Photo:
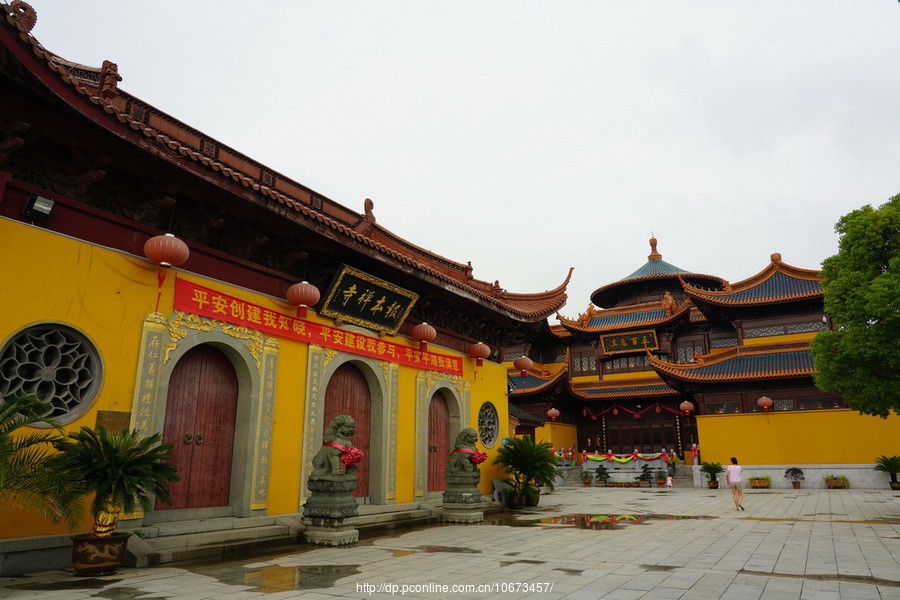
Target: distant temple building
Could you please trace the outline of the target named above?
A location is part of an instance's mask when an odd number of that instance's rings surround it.
[[[546,421],[550,430],[537,429],[536,436],[552,440],[557,447],[574,447],[577,452],[650,453],[675,450],[680,457],[726,462],[731,455],[741,454],[743,463],[775,464],[797,462],[834,463],[868,462],[878,454],[875,448],[859,452],[858,440],[848,456],[841,433],[828,437],[832,427],[839,432],[846,432],[845,421],[877,427],[883,420],[862,417],[847,408],[843,399],[816,389],[813,380],[814,367],[809,344],[816,333],[831,326],[823,310],[823,292],[819,272],[787,265],[777,252],[757,275],[733,284],[717,276],[686,271],[663,260],[654,237],[647,262],[625,278],[596,289],[586,310],[575,318],[558,317],[561,324],[544,328],[526,345],[506,349],[512,405]],[[805,420],[807,427],[781,437],[771,426],[786,424],[787,414],[808,416],[815,411],[819,417]],[[525,355],[534,363],[524,374],[510,363]],[[767,417],[764,438],[752,436],[761,416]],[[716,420],[717,416],[739,419]]]

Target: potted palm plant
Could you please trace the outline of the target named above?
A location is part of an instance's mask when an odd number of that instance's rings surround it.
[[[900,456],[896,455],[890,456],[882,455],[875,459],[876,465],[875,470],[888,473],[890,478],[889,485],[892,490],[900,490],[900,483],[897,479],[897,474],[900,473]]]
[[[53,522],[64,521],[71,527],[75,527],[82,512],[81,497],[76,488],[76,478],[71,472],[57,468],[53,444],[61,439],[61,431],[57,423],[42,416],[50,411],[51,405],[32,393],[20,393],[0,401],[0,506],[6,505],[35,511]],[[24,430],[40,423],[50,425],[52,429],[40,429]]]
[[[508,505],[512,508],[524,506],[536,506],[539,501],[540,486],[554,490],[554,479],[560,475],[555,465],[556,459],[551,450],[551,444],[547,442],[534,443],[529,436],[511,437],[508,444],[500,447],[492,463],[503,466],[509,476],[505,481],[512,487],[506,496]]]
[[[719,483],[717,478],[718,474],[723,473],[725,470],[720,463],[714,462],[701,462],[701,466],[700,470],[705,474],[708,480],[708,487],[711,489],[718,489]]]
[[[154,498],[170,503],[168,485],[180,479],[175,466],[170,463],[172,445],[162,444],[159,432],[143,439],[137,430],[109,433],[100,425],[96,430],[84,426],[56,444],[60,451],[59,467],[77,475],[81,492],[94,495],[90,505],[90,513],[94,520],[90,533],[73,536],[73,566],[79,575],[99,576],[116,572],[121,563],[130,533],[117,533],[118,515],[132,513],[139,507],[146,511],[151,510]]]

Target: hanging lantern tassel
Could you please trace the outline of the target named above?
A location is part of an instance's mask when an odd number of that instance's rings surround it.
[[[427,351],[428,343],[434,341],[436,339],[437,333],[434,327],[424,322],[414,326],[411,332],[413,339],[419,342],[419,349],[422,353]]]
[[[316,305],[320,298],[320,292],[315,286],[305,281],[295,284],[289,287],[286,293],[286,300],[297,307],[296,315],[298,319],[307,317],[307,307]]]
[[[162,289],[168,268],[181,265],[188,260],[190,253],[188,246],[184,242],[170,233],[152,237],[145,242],[143,252],[148,259],[158,264],[157,278],[158,284],[158,291],[155,310],[158,313]]]
[[[523,356],[518,358],[514,361],[513,366],[520,371],[520,375],[523,380],[526,376],[528,371],[532,368],[534,363],[531,359],[526,356]]]

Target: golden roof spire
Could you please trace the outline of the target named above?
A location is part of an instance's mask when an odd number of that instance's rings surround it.
[[[651,237],[649,241],[651,248],[651,253],[648,257],[648,260],[661,260],[662,256],[657,250],[657,240],[655,237]]]

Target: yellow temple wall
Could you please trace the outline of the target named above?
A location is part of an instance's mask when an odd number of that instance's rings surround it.
[[[157,308],[157,266],[145,260],[0,218],[0,338],[3,344],[27,325],[43,322],[56,322],[75,327],[95,345],[102,362],[102,384],[97,398],[83,415],[65,427],[66,432],[97,424],[98,411],[131,412],[144,318]],[[278,364],[266,511],[270,514],[297,513],[302,485],[300,478],[306,408],[306,379],[309,344],[296,340],[278,338]],[[504,437],[509,437],[505,366],[487,361],[477,368],[474,359],[438,346],[436,351],[461,357],[464,374],[453,383],[457,390],[468,387],[468,414],[463,415],[462,427],[470,426],[478,429],[478,415],[484,401],[491,401],[498,411],[499,439],[492,448],[478,447],[489,455],[482,467],[481,490],[486,494],[492,493],[491,480],[503,478],[502,470],[491,464]],[[428,435],[417,431],[417,378],[422,370],[400,365],[398,388],[396,483],[395,503],[415,501],[416,435]],[[0,538],[67,533],[69,529],[63,524],[54,525],[38,515],[4,506],[0,510]],[[183,278],[276,311],[285,311],[284,302],[182,272]],[[160,299],[159,312],[169,316],[174,307],[175,270],[169,272]],[[384,336],[385,341],[413,345],[413,341],[401,336]],[[333,322],[311,312],[306,319],[333,326]],[[74,531],[88,530],[90,519],[86,516]]]
[[[741,464],[749,465],[816,464],[872,464],[876,456],[900,454],[900,444],[897,433],[900,429],[900,416],[892,416],[886,419],[861,415],[851,409],[757,413],[749,414],[697,416],[701,461],[727,464],[732,456],[738,457]]]

